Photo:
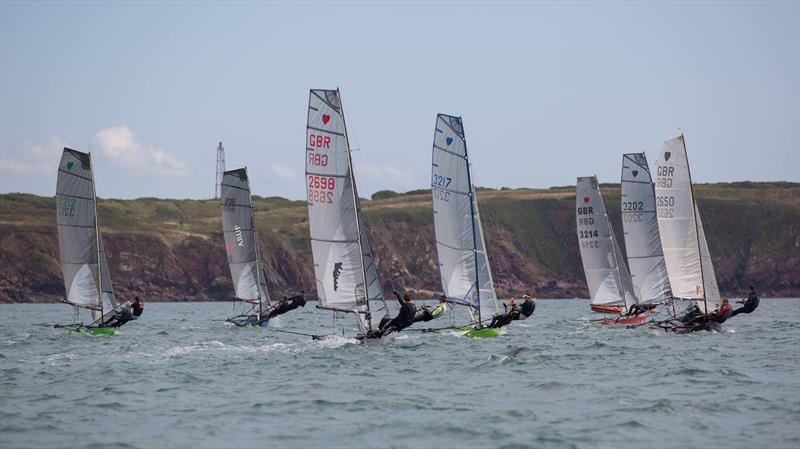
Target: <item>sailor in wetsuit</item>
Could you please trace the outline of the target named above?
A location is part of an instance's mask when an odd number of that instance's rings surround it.
[[[401,307],[396,317],[388,321],[384,320],[381,322],[379,328],[380,336],[386,335],[392,332],[398,332],[414,323],[416,315],[416,306],[411,302],[411,298],[407,293],[401,298],[397,291],[393,291]]]
[[[272,308],[269,312],[267,319],[271,319],[282,314],[286,313],[299,307],[304,307],[306,303],[305,296],[304,298],[305,292],[301,291],[299,295],[281,300],[277,305]]]
[[[119,327],[132,320],[138,319],[138,317],[142,314],[144,305],[140,298],[136,296],[133,302],[127,301],[120,306],[119,308],[103,325],[107,327]]]
[[[518,310],[513,319],[516,320],[524,320],[530,317],[534,312],[536,307],[535,300],[528,295],[523,295],[524,302],[518,307]]]
[[[515,314],[519,314],[516,308],[516,298],[511,298],[509,302],[504,304],[504,313],[500,314],[494,316],[488,327],[493,328],[498,328],[506,325],[510,323],[514,320]]]
[[[427,305],[422,305],[422,310],[415,315],[414,323],[421,321],[425,322],[430,321],[443,315],[448,309],[446,298],[443,294],[439,299],[439,304],[432,308]]]
[[[750,313],[754,311],[759,305],[760,301],[755,291],[754,286],[750,285],[749,288],[750,291],[747,299],[742,301],[737,301],[743,304],[743,306],[734,310],[733,311],[731,316],[735,316],[741,313]]]
[[[632,305],[624,316],[636,316],[647,312],[647,309],[643,307],[638,304],[633,304],[635,305]]]
[[[722,307],[715,312],[707,315],[709,321],[717,322],[721,324],[725,322],[729,318],[733,315],[733,310],[729,303],[729,299],[726,297],[722,297]]]
[[[521,305],[516,305],[516,299],[512,298],[509,302],[509,304],[504,304],[505,313],[493,317],[491,322],[488,327],[501,327],[511,323],[513,320],[524,320],[530,317],[534,313],[536,305],[534,300],[527,294],[522,296],[524,300]]]

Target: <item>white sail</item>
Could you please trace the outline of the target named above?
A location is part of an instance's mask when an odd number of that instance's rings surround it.
[[[645,153],[631,153],[623,155],[621,182],[621,209],[627,260],[636,296],[641,304],[652,304],[671,298],[672,295],[663,252],[656,214],[655,193]]]
[[[576,210],[577,234],[583,266],[593,306],[624,306],[628,308],[637,303],[630,275],[612,230],[596,177],[579,177],[577,181],[576,194]]]
[[[385,312],[376,311],[371,324],[364,320],[369,309],[369,299],[383,299],[359,204],[352,168],[349,145],[340,96],[338,90],[311,90],[309,98],[306,144],[306,182],[310,232],[318,296],[321,306],[356,312],[360,332],[366,331],[379,320]]]
[[[476,322],[489,320],[498,311],[496,297],[479,214],[476,194],[471,178],[468,154],[461,118],[438,113],[434,135],[432,165],[432,186],[433,208],[437,251],[443,290],[446,296],[478,307],[480,314],[471,311]]]
[[[256,300],[265,308],[269,306],[269,298],[265,280],[261,267],[257,236],[253,216],[251,194],[247,169],[243,168],[223,172],[220,191],[223,232],[230,271],[234,289],[235,297],[242,300]]]
[[[96,214],[96,200],[93,171],[90,154],[64,148],[58,170],[56,194],[57,210],[57,224],[60,260],[64,278],[67,302],[75,305],[93,310],[93,316],[98,317],[102,315],[104,295],[112,305],[116,305],[107,265],[105,254],[100,237]]]
[[[703,271],[704,290],[706,294],[706,300],[709,310],[713,310],[721,305],[721,297],[716,278],[715,272],[709,250],[699,209],[695,202],[695,211],[698,224],[700,251],[701,264]]]
[[[657,173],[655,187],[658,224],[662,240],[664,255],[672,291],[674,297],[695,300],[703,310],[706,302],[710,302],[709,309],[713,308],[714,296],[719,297],[710,257],[706,263],[701,262],[701,246],[705,246],[704,252],[708,254],[707,245],[701,245],[701,240],[705,240],[695,205],[688,161],[683,135],[666,142],[662,148],[657,163]],[[703,280],[705,276],[711,276],[707,281]],[[706,290],[713,285],[711,292]]]

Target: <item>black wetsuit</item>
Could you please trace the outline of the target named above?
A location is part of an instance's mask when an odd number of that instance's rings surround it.
[[[512,306],[510,311],[508,310],[508,306],[504,304],[504,307],[507,309],[506,313],[495,315],[490,323],[487,327],[494,328],[499,328],[506,325],[510,324],[513,320],[518,319],[519,315],[519,310],[516,305]]]
[[[400,310],[395,318],[387,322],[384,327],[381,328],[382,335],[392,332],[397,332],[409,326],[414,323],[416,315],[416,306],[411,302],[406,302],[401,298],[399,294],[395,293],[397,299],[401,306]]]
[[[646,313],[647,309],[646,309],[641,306],[637,304],[634,304],[630,309],[626,315],[627,316],[634,316],[639,315],[643,313]]]
[[[743,307],[738,308],[732,312],[732,317],[740,313],[750,313],[754,311],[759,305],[760,301],[755,292],[753,290],[744,302]]]
[[[108,327],[119,327],[132,320],[135,319],[133,314],[131,308],[127,306],[123,306],[122,308],[111,317],[105,325]]]
[[[283,300],[268,313],[267,319],[270,319],[280,315],[286,313],[299,307],[305,307],[306,301],[303,295],[300,295],[289,298]]]
[[[529,299],[524,301],[518,309],[518,311],[514,319],[517,320],[523,320],[529,317],[534,313],[536,306],[535,302]]]

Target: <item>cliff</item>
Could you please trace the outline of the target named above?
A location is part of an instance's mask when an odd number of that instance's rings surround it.
[[[150,300],[225,300],[233,296],[221,231],[219,202],[212,200],[169,200],[143,198],[134,200],[99,200],[98,212],[116,292],[125,299],[137,293]],[[749,283],[756,285],[762,296],[800,296],[800,188],[798,183],[733,183],[695,186],[721,291],[738,297]],[[500,297],[532,291],[539,298],[588,297],[575,232],[574,187],[545,189],[479,190],[479,201],[495,283]],[[54,199],[26,194],[0,194],[0,302],[59,302],[65,293],[58,258]],[[429,190],[396,195],[383,193],[362,204],[385,290],[408,287],[429,295],[440,289]],[[254,197],[255,216],[267,278],[273,297],[302,290],[313,291],[313,276],[305,201]],[[602,185],[608,211],[619,211],[619,185]],[[623,245],[619,213],[611,213],[614,229]]]

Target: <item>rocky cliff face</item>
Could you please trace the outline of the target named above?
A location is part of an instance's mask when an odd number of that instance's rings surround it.
[[[124,298],[137,294],[151,300],[224,300],[233,297],[222,237],[217,201],[137,199],[128,201],[101,200],[98,211],[116,292]],[[743,183],[698,186],[697,191],[721,290],[738,297],[749,283],[755,284],[763,296],[800,296],[800,185],[787,183]],[[568,188],[544,190],[480,190],[479,200],[495,283],[501,297],[530,292],[541,298],[588,297],[575,232],[574,191]],[[0,302],[41,302],[60,301],[65,293],[59,263],[53,199],[21,194],[0,195]],[[366,219],[385,290],[409,288],[428,296],[440,290],[429,195],[405,195],[363,203]],[[273,296],[287,295],[300,290],[314,292],[314,280],[304,202],[255,197],[256,219],[267,280]],[[619,186],[603,186],[609,211],[619,211]],[[613,225],[622,243],[620,214],[612,214]]]

